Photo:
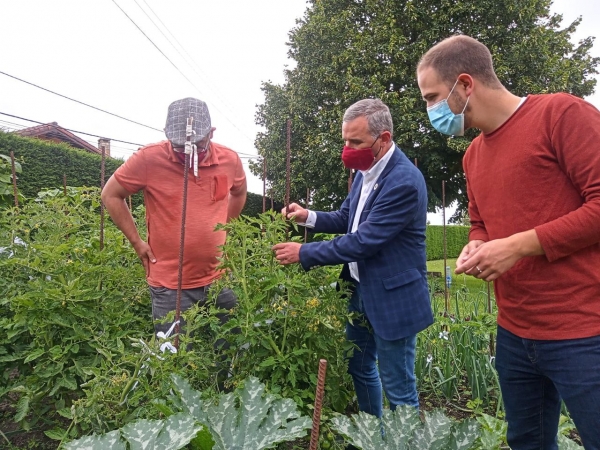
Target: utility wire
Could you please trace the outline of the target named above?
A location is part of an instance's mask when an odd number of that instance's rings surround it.
[[[176,51],[195,73],[198,77],[206,82],[217,97],[229,111],[231,114],[235,115],[235,113],[226,100],[220,96],[217,88],[213,86],[207,74],[203,71],[201,67],[187,51],[183,45],[170,30],[148,3],[144,0],[142,1],[166,31],[177,44],[179,49],[171,40],[161,29],[139,4],[137,0],[133,0],[136,4]],[[180,52],[179,47],[183,52],[183,54]],[[247,135],[246,138],[250,139]]]
[[[78,100],[72,98],[35,84],[4,72],[0,71],[0,74],[4,75],[27,84],[61,97],[80,104],[102,112],[124,120],[156,131],[163,132],[163,130],[143,124],[138,122],[110,112]]]
[[[134,25],[150,42],[171,64],[189,83],[201,93],[200,89],[182,72],[179,68],[150,38],[137,24],[118,4],[115,0],[112,0],[113,2],[119,9]]]
[[[111,0],[119,9],[134,25],[150,42],[169,62],[190,84],[193,87],[202,95],[204,95],[203,91],[196,86],[183,72],[158,46],[124,10],[119,6],[115,0]],[[248,136],[233,122],[228,117],[228,115],[224,114],[217,106],[213,104],[215,110],[222,114],[225,119],[247,139],[252,143],[252,139]],[[136,4],[150,20],[155,27],[164,35],[160,29],[156,24],[136,1]],[[174,47],[170,40],[167,37],[167,41]],[[152,11],[155,15],[154,11]]]
[[[142,144],[111,138],[109,138],[85,132],[70,129],[63,127],[59,127],[68,131],[98,138],[104,138],[108,139],[112,141],[119,142],[132,145],[139,147],[143,147]],[[34,120],[25,118],[18,116],[0,112],[0,115],[2,115],[43,125],[48,125],[48,123],[41,122]],[[260,155],[254,155],[237,152],[240,159],[249,159],[258,158]],[[0,122],[15,125],[25,129],[25,126],[18,124],[13,123],[0,120]],[[136,150],[115,146],[117,148],[123,149],[134,153]],[[95,143],[85,140],[88,142],[95,145]]]
[[[108,138],[105,136],[101,136],[85,132],[70,129],[62,127],[60,127],[68,131],[98,138],[102,138],[109,139],[112,141],[120,142],[128,144],[135,145],[141,147],[142,145],[140,144],[122,140],[112,138]],[[41,122],[34,120],[21,117],[1,112],[0,111],[0,115],[2,115],[14,118],[31,122],[36,123],[42,125],[48,125],[48,123]]]

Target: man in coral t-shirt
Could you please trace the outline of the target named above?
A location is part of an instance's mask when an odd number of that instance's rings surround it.
[[[494,71],[490,52],[484,45],[467,36],[455,36],[438,43],[423,56],[417,70],[418,81],[434,129],[449,135],[462,135],[465,129],[478,128],[482,132],[472,143],[465,154],[463,162],[466,178],[471,224],[470,241],[459,257],[456,271],[494,282],[498,311],[498,326],[496,364],[508,423],[508,444],[513,450],[534,449],[557,449],[557,432],[562,398],[568,409],[587,450],[600,448],[600,112],[587,102],[567,94],[515,96],[503,87]]]
[[[182,312],[197,303],[204,304],[210,286],[222,274],[218,269],[219,246],[224,244],[226,236],[225,231],[215,231],[215,226],[240,215],[246,200],[246,179],[240,158],[233,150],[210,141],[214,131],[206,104],[200,100],[188,98],[171,103],[165,129],[168,140],[146,146],[135,153],[109,179],[102,193],[102,199],[113,221],[129,240],[144,266],[152,298],[152,313],[155,321],[175,310],[177,289],[182,212],[185,134],[188,116],[194,117],[193,127],[195,146],[188,170],[188,183],[181,305]],[[146,209],[147,242],[141,239],[124,198],[143,190]],[[236,298],[231,290],[226,289],[218,294],[216,307],[230,309],[236,304]],[[155,323],[155,331],[168,331],[170,323]]]

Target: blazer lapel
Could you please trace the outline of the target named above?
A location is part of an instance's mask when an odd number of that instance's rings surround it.
[[[349,218],[347,229],[348,233],[350,233],[356,212],[360,196],[362,184],[362,173],[358,172],[352,184],[350,195],[350,199]]]
[[[394,146],[392,155],[386,166],[376,181],[374,188],[370,191],[366,200],[365,205],[363,211],[370,209],[372,204],[377,197],[378,191],[379,193],[378,187],[387,176],[393,168],[400,160],[401,150],[396,146]]]

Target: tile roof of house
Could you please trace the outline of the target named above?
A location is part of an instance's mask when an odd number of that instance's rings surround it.
[[[66,143],[73,147],[82,149],[92,153],[101,154],[101,150],[64,128],[60,127],[56,122],[52,122],[16,131],[15,134],[27,137],[31,137],[53,139],[57,139]]]

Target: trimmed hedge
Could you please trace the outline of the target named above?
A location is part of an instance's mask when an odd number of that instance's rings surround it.
[[[100,186],[100,174],[101,156],[78,149],[74,149],[66,144],[58,143],[23,137],[9,133],[0,132],[0,154],[10,155],[10,151],[14,151],[16,158],[23,164],[23,170],[18,179],[19,192],[26,197],[35,197],[40,190],[48,188],[61,188],[63,183],[63,174],[67,175],[67,185],[72,186]],[[447,258],[456,258],[468,240],[469,227],[463,226],[447,226]],[[443,227],[429,225],[426,232],[427,240],[427,260],[433,260],[443,259]],[[249,216],[258,216],[262,211],[262,195],[252,193],[248,193],[247,202],[241,214]],[[124,162],[118,159],[107,158],[105,166],[105,180]],[[274,206],[275,211],[279,211],[283,208],[283,204],[275,201]],[[136,204],[142,201],[140,194],[136,194],[134,200]],[[267,199],[266,209],[271,209],[271,200]]]
[[[262,213],[263,198],[262,195],[257,194],[248,192],[246,203],[243,209],[241,214],[244,215],[255,217]],[[279,211],[283,208],[283,204],[279,202],[275,201],[273,210]],[[266,210],[271,210],[271,199],[267,197],[266,202]]]
[[[65,144],[24,137],[9,133],[0,132],[0,153],[8,155],[14,150],[15,157],[23,164],[23,171],[19,176],[17,183],[20,193],[27,197],[35,197],[39,191],[45,188],[61,188],[63,184],[63,173],[67,178],[67,186],[100,186],[100,176],[101,156],[71,147]],[[105,164],[105,179],[107,180],[112,174],[124,161],[107,157]]]
[[[10,151],[14,151],[16,159],[23,163],[23,171],[18,178],[18,184],[19,192],[26,197],[34,198],[41,189],[54,188],[62,188],[63,182],[63,173],[67,178],[67,186],[100,186],[100,174],[101,156],[71,147],[64,143],[58,143],[32,138],[23,137],[10,133],[0,132],[0,154],[10,155]],[[262,195],[248,193],[248,198],[242,214],[252,216],[258,216],[262,211]],[[105,179],[108,180],[112,174],[124,161],[118,159],[107,158],[105,164]],[[141,194],[136,194],[133,202],[137,204],[142,202]],[[276,201],[274,207],[276,211],[280,211],[283,205]],[[267,199],[267,210],[271,207],[270,199]]]
[[[446,226],[447,258],[457,258],[465,245],[468,243],[468,235],[470,227],[466,226],[453,226]],[[443,226],[439,225],[428,225],[426,232],[426,245],[427,261],[444,259],[443,244]]]

